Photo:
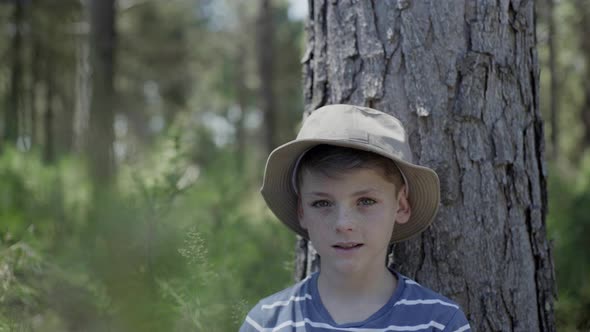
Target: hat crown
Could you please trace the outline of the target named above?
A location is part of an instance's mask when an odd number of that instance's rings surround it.
[[[408,143],[406,133],[400,121],[391,115],[371,108],[349,105],[328,105],[316,110],[305,120],[296,139],[314,139],[341,140],[364,143],[407,162],[412,162],[412,153]]]

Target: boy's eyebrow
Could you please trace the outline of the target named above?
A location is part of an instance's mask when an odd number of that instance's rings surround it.
[[[382,191],[374,188],[369,188],[367,189],[361,190],[353,193],[352,196],[358,196],[367,194],[373,192],[380,192]],[[324,197],[328,197],[331,196],[330,194],[322,192],[316,191],[312,191],[314,192],[304,192],[301,194],[306,195],[312,195]]]
[[[367,194],[373,192],[381,192],[381,190],[374,188],[369,188],[367,189],[361,190],[356,192],[351,195],[356,196],[358,196]]]
[[[304,192],[301,194],[306,195],[323,196],[328,197],[326,196],[330,196],[330,194],[322,192]]]

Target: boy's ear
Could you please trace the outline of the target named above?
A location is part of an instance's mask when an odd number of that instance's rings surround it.
[[[303,221],[303,214],[304,214],[301,200],[298,196],[297,203],[297,214],[300,226],[305,229],[308,229]]]
[[[411,215],[411,208],[408,197],[406,187],[405,185],[400,188],[398,195],[398,200],[397,198],[398,208],[396,214],[395,222],[399,224],[403,224],[407,222]]]

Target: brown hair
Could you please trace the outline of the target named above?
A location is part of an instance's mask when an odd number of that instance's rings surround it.
[[[387,181],[395,185],[396,190],[399,190],[404,184],[403,176],[393,160],[371,152],[345,147],[336,146],[324,144],[320,144],[312,148],[306,152],[301,159],[296,174],[297,193],[302,183],[304,172],[312,171],[319,172],[328,177],[334,177],[351,170],[363,168],[376,170],[382,174]]]

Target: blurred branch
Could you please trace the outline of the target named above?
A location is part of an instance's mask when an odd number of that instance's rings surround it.
[[[149,2],[156,2],[153,0],[120,0],[118,3],[118,12],[122,12],[133,9],[139,6],[147,4]]]
[[[32,1],[30,0],[0,0],[0,5],[4,4],[13,5],[14,5],[18,3],[21,5],[27,5]]]
[[[155,0],[119,0],[117,3],[117,9],[119,12],[123,12],[129,10],[131,10],[151,2],[153,3],[157,3],[159,1]],[[168,3],[170,3],[182,1],[186,2],[188,1],[186,0],[169,0]],[[187,0],[190,2],[192,2],[192,0]]]

